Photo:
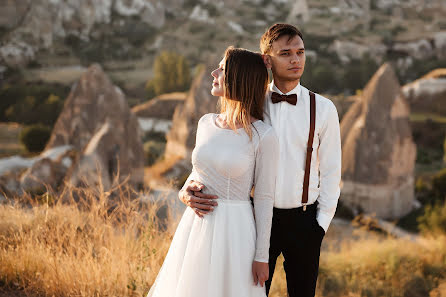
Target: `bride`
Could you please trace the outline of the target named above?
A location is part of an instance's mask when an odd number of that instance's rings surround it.
[[[218,67],[211,74],[214,78],[211,94],[220,97],[220,114],[206,114],[198,122],[196,142],[192,155],[193,168],[186,184],[192,179],[207,185],[203,192],[218,194],[218,204],[213,212],[202,216],[197,215],[191,206],[186,209],[180,221],[165,260],[153,285],[148,293],[148,297],[266,297],[264,283],[268,278],[268,257],[278,151],[277,139],[273,129],[262,121],[265,96],[268,84],[268,74],[261,55],[244,49],[229,47]],[[253,207],[250,201],[250,192],[254,186]]]

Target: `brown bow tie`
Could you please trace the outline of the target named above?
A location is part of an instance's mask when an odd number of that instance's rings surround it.
[[[289,104],[296,105],[297,101],[297,94],[283,95],[280,94],[276,92],[273,92],[271,96],[271,99],[274,104],[284,101],[288,102]]]

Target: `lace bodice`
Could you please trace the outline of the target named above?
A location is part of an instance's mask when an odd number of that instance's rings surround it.
[[[278,147],[277,138],[272,127],[261,121],[257,121],[252,124],[253,137],[251,141],[243,127],[235,131],[218,127],[215,121],[218,114],[206,114],[199,121],[197,129],[196,144],[192,154],[193,171],[187,180],[195,180],[205,184],[204,192],[217,195],[220,201],[224,199],[248,201],[250,197],[250,193],[254,185],[254,209],[257,235],[255,261],[268,262],[268,255],[275,187],[275,181],[277,169]]]

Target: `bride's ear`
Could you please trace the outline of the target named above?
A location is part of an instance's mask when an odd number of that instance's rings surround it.
[[[262,54],[262,57],[265,65],[267,69],[271,69],[271,57],[267,54]]]

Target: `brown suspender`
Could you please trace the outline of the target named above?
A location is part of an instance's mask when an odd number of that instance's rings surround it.
[[[309,180],[310,176],[310,171],[311,159],[313,148],[313,143],[315,128],[315,119],[316,115],[315,110],[316,109],[315,94],[310,91],[310,126],[307,147],[304,178],[303,185],[302,200],[303,210],[306,211],[306,205],[308,201]]]

